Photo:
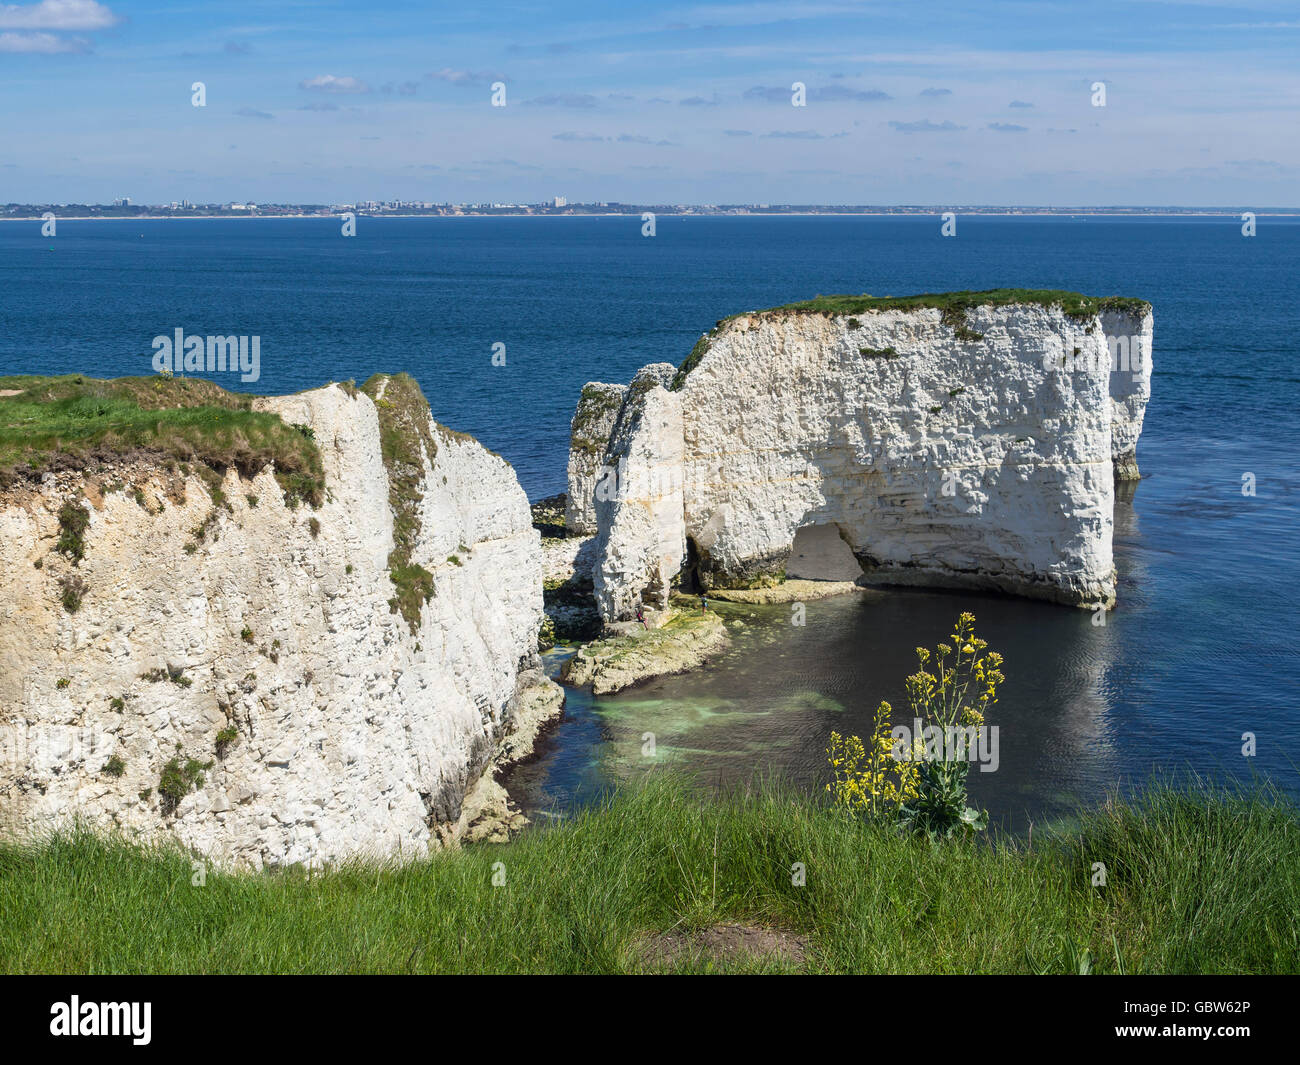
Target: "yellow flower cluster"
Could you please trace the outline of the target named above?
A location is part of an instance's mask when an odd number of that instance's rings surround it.
[[[905,680],[911,716],[945,730],[954,726],[983,728],[987,709],[996,702],[998,686],[1006,679],[1001,671],[1003,659],[997,652],[987,651],[988,642],[975,635],[975,617],[968,612],[959,615],[949,642],[940,643],[933,651],[916,647],[920,670]],[[878,812],[885,808],[897,808],[918,795],[920,763],[926,758],[923,739],[914,736],[911,760],[895,759],[890,728],[891,706],[882,701],[875,714],[872,736],[867,744],[858,736],[844,736],[832,731],[827,755],[834,776],[827,788],[837,804],[856,811]]]
[[[906,680],[910,708],[914,716],[941,726],[983,726],[986,709],[997,701],[997,687],[1006,679],[1000,669],[1004,659],[996,652],[985,652],[988,642],[975,635],[973,615],[965,611],[958,618],[949,643],[941,643],[935,649],[933,671],[927,669],[932,653],[923,647],[916,650],[921,669]]]
[[[851,810],[875,813],[887,808],[891,811],[916,796],[919,761],[900,761],[895,758],[890,723],[892,709],[889,703],[881,702],[874,715],[873,732],[868,746],[857,736],[842,737],[838,732],[832,732],[827,753],[835,778],[826,786],[837,804]],[[924,747],[914,740],[914,758],[918,747]]]

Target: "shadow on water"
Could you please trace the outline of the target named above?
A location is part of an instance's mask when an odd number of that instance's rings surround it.
[[[999,726],[999,763],[995,772],[972,772],[971,795],[1009,826],[1066,813],[1095,780],[1115,779],[1103,682],[1119,636],[1118,626],[1093,627],[1090,613],[1009,599],[907,590],[881,590],[807,603],[804,626],[792,625],[790,606],[718,605],[733,629],[732,647],[695,673],[657,679],[615,696],[594,698],[586,691],[568,689],[566,716],[540,760],[511,777],[512,792],[529,809],[589,801],[605,786],[659,763],[685,771],[706,788],[746,782],[758,774],[774,773],[811,791],[825,784],[825,748],[830,731],[868,735],[876,705],[886,699],[896,708],[895,721],[904,720],[904,678],[916,669],[914,649],[918,642],[938,643],[963,609],[975,613],[980,633],[1007,657],[1008,683],[993,719]],[[643,755],[647,732],[654,735],[654,758]]]

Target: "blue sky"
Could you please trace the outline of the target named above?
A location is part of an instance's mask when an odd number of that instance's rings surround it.
[[[0,202],[212,201],[335,202],[365,199],[533,202],[561,194],[572,200],[671,203],[1173,204],[1241,207],[1300,204],[1300,4],[1081,0],[968,0],[948,2],[528,3],[133,2],[129,0],[45,0],[0,6]],[[491,107],[492,82],[506,84],[506,107]],[[195,80],[206,84],[206,107],[190,105]],[[792,83],[806,85],[807,106],[791,106]],[[1091,85],[1106,83],[1106,107],[1093,107]]]

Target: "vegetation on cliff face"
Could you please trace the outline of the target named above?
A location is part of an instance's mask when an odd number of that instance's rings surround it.
[[[713,329],[700,337],[687,357],[678,368],[668,387],[668,391],[679,391],[683,386],[688,376],[707,353],[714,339],[729,319],[723,319],[718,322]]]
[[[60,509],[59,516],[60,536],[56,544],[55,550],[66,555],[75,564],[84,559],[84,533],[89,525],[90,513],[81,503],[67,502]]]
[[[200,464],[208,470],[210,483],[231,466],[250,478],[271,463],[291,506],[302,500],[317,506],[323,501],[325,488],[321,454],[310,434],[287,424],[275,413],[252,411],[252,396],[231,392],[199,378],[131,377],[103,380],[78,375],[56,376],[0,376],[0,487],[23,478],[35,479],[46,471],[73,468],[142,455]]]
[[[983,336],[967,327],[966,316],[970,309],[986,306],[1034,305],[1047,308],[1059,307],[1066,316],[1084,322],[1104,310],[1142,314],[1150,310],[1149,302],[1133,297],[1092,297],[1069,291],[1005,288],[992,290],[918,294],[909,296],[832,295],[727,317],[719,321],[714,329],[700,339],[678,369],[669,389],[679,391],[690,373],[706,354],[711,344],[726,324],[740,317],[755,319],[773,319],[792,314],[817,314],[829,317],[864,315],[880,311],[935,309],[940,310],[943,323],[953,328],[959,339],[970,342],[979,341]],[[893,350],[886,348],[872,354],[883,355]],[[857,328],[861,323],[851,320],[848,327]]]
[[[603,454],[608,443],[608,434],[603,436],[594,432],[610,415],[618,410],[623,403],[624,393],[620,387],[589,383],[583,386],[571,425],[571,449],[599,456]]]
[[[1295,806],[1268,791],[1240,794],[1199,786],[1154,789],[1138,802],[1111,801],[1081,818],[1076,827],[1035,831],[1032,842],[999,838],[996,847],[961,839],[941,846],[858,820],[808,796],[756,785],[708,799],[657,775],[552,828],[529,829],[508,845],[478,844],[403,866],[352,863],[332,871],[229,874],[209,870],[202,887],[192,886],[192,856],[178,846],[151,851],[84,833],[0,848],[0,969],[10,973],[514,972],[621,973],[660,967],[679,972],[948,973],[1274,973],[1300,970],[1294,915],[1300,908],[1300,823]],[[705,935],[733,923],[799,934],[805,945],[799,956],[713,953]],[[663,960],[645,948],[674,929],[700,946]]]
[[[428,570],[412,561],[412,553],[421,533],[420,506],[423,498],[424,460],[432,464],[438,452],[429,406],[417,382],[406,373],[375,374],[361,388],[376,404],[380,428],[382,456],[388,473],[394,544],[388,560],[389,572],[396,593],[389,603],[391,611],[402,614],[413,635],[418,631],[421,608],[434,594],[434,576]]]

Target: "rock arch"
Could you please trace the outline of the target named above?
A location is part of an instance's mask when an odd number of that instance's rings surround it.
[[[787,578],[829,581],[854,581],[863,576],[863,569],[843,527],[838,522],[811,520],[796,528],[785,570]]]

